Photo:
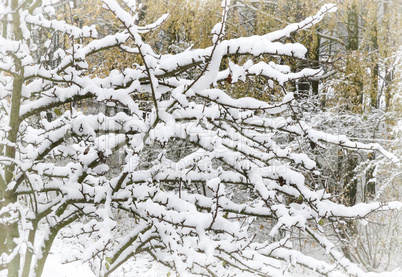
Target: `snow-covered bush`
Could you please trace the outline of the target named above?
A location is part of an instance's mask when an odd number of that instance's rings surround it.
[[[306,181],[305,174],[320,174],[313,159],[292,145],[308,142],[313,148],[335,143],[345,149],[357,149],[380,152],[395,163],[400,161],[377,144],[364,144],[316,130],[296,116],[294,95],[284,87],[287,81],[323,74],[320,70],[304,69],[299,72],[291,72],[289,67],[273,61],[281,56],[305,57],[306,49],[301,44],[280,42],[292,33],[309,27],[320,21],[325,14],[336,9],[333,5],[326,5],[313,17],[266,35],[226,40],[224,32],[229,3],[223,3],[222,21],[212,30],[212,46],[204,49],[187,50],[175,55],[156,54],[140,34],[156,29],[166,19],[167,14],[148,26],[138,26],[135,1],[123,0],[124,8],[114,0],[104,0],[103,5],[122,23],[123,31],[98,38],[95,26],[78,27],[74,17],[71,24],[54,19],[51,1],[23,1],[13,0],[0,2],[0,14],[3,26],[0,41],[1,152],[0,167],[0,221],[1,269],[8,271],[9,276],[40,276],[56,235],[75,237],[81,244],[80,254],[67,256],[66,260],[89,261],[97,276],[107,276],[138,253],[147,253],[157,261],[174,268],[180,273],[189,271],[210,276],[225,276],[235,269],[265,276],[282,274],[289,266],[298,264],[321,274],[333,272],[361,276],[365,274],[359,266],[349,261],[322,231],[327,223],[364,218],[373,211],[400,208],[402,203],[372,203],[346,207],[332,201],[329,194]],[[283,86],[283,96],[280,101],[267,103],[249,97],[234,99],[227,94],[222,83],[236,84],[254,76],[259,76]],[[105,78],[91,76],[90,57],[117,47],[142,61],[130,67],[111,71]],[[292,248],[288,231],[297,229],[323,247],[328,258],[316,259]],[[79,101],[91,101],[103,105],[119,107],[114,115],[75,107]],[[270,227],[268,240],[256,239],[251,230],[255,219]],[[130,216],[132,228],[120,228],[118,222],[121,214]],[[54,49],[55,35],[65,40],[66,49]],[[236,64],[229,59],[235,56],[250,57],[244,64]],[[138,104],[138,95],[147,96],[151,101],[145,106]],[[42,43],[37,37],[40,32],[47,34],[48,40]],[[199,73],[192,79],[186,74],[189,70]],[[271,55],[273,62],[264,62],[262,58]],[[120,159],[119,170],[111,170]],[[38,49],[45,52],[38,57]]]

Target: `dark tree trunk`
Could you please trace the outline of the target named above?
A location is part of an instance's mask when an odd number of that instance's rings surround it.
[[[354,3],[350,6],[349,7],[348,12],[347,23],[348,37],[347,50],[358,50],[359,44],[358,45],[359,25],[358,27],[359,22],[358,11],[356,3]]]
[[[348,153],[347,159],[347,163],[346,172],[347,170],[345,181],[345,188],[344,186],[345,191],[346,201],[348,205],[352,206],[356,204],[357,184],[357,180],[354,171],[355,168],[358,163],[358,158],[354,156],[350,153]]]
[[[378,108],[377,98],[378,94],[378,75],[379,71],[378,56],[378,30],[376,25],[377,23],[375,17],[375,22],[373,22],[373,27],[372,32],[373,34],[371,38],[372,44],[372,50],[373,66],[371,74],[372,82],[372,86],[370,94],[370,104],[372,108]]]
[[[346,158],[346,173],[344,183],[344,191],[346,199],[346,203],[351,206],[356,203],[357,182],[354,171],[358,163],[358,158],[354,156],[348,151]],[[359,47],[359,17],[358,8],[357,4],[354,2],[348,7],[347,22],[348,40],[346,45],[347,47],[347,51],[351,54],[353,51],[357,51]],[[355,108],[362,104],[363,100],[363,85],[360,78],[356,72],[356,57],[352,57],[348,58],[346,66],[346,70],[347,74],[352,74],[351,87],[356,94],[352,96],[353,98],[351,103]]]

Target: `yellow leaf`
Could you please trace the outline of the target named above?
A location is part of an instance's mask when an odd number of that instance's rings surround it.
[[[57,108],[54,108],[54,113],[58,116],[60,116],[62,113],[59,108],[55,107]]]

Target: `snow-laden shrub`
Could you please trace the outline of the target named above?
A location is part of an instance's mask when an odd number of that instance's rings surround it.
[[[1,2],[0,13],[3,26],[0,42],[1,151],[0,166],[0,224],[1,266],[11,276],[40,276],[56,235],[62,232],[64,236],[76,237],[82,246],[78,254],[66,256],[66,260],[89,261],[97,276],[107,276],[133,256],[146,252],[157,261],[174,268],[180,273],[189,271],[209,276],[223,276],[231,273],[232,268],[264,276],[280,275],[291,265],[300,265],[322,274],[336,273],[363,276],[365,271],[345,257],[323,231],[326,224],[344,220],[363,219],[373,211],[400,208],[400,202],[359,204],[349,208],[331,201],[331,195],[306,181],[305,174],[320,174],[313,159],[293,145],[299,142],[320,148],[333,143],[345,149],[357,149],[380,152],[395,163],[400,161],[377,144],[364,144],[314,129],[296,115],[294,93],[285,89],[286,82],[323,74],[321,70],[305,69],[293,73],[288,66],[274,62],[280,55],[303,59],[307,49],[299,43],[282,43],[283,39],[298,31],[318,23],[325,14],[335,10],[334,5],[325,5],[316,15],[272,33],[264,35],[225,40],[225,26],[229,4],[224,2],[221,22],[212,30],[212,46],[204,49],[189,49],[175,55],[156,54],[140,35],[158,27],[169,15],[164,15],[154,24],[137,27],[137,6],[134,1],[124,0],[124,8],[114,0],[103,0],[103,6],[115,16],[124,28],[118,32],[98,38],[95,26],[78,27],[79,21],[73,17],[71,24],[54,19],[51,1],[13,1]],[[283,88],[283,94],[278,101],[264,102],[248,97],[234,99],[226,91],[227,83],[233,85],[256,76],[267,79],[266,94],[274,83]],[[96,59],[114,47],[137,57],[139,62],[130,67],[111,70],[106,77],[93,77],[91,67]],[[295,229],[307,235],[323,248],[327,257],[315,258],[293,248],[288,232]],[[253,234],[255,218],[265,228],[270,227],[265,241]],[[121,214],[129,216],[131,228],[120,228],[118,222]],[[250,57],[246,62],[236,64],[231,57]],[[115,108],[113,113],[102,112],[104,105]],[[49,39],[42,41],[44,32]],[[272,61],[263,60],[268,56],[272,57]]]

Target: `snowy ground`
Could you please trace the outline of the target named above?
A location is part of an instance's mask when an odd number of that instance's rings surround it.
[[[64,264],[62,262],[62,256],[66,251],[71,252],[76,250],[77,245],[74,241],[61,239],[59,235],[56,239],[52,248],[52,253],[46,262],[45,268],[42,277],[95,277],[88,264],[83,264],[79,262]],[[169,268],[166,267],[158,263],[150,262],[145,255],[138,255],[135,260],[131,259],[112,274],[113,277],[130,277],[134,276],[149,277],[161,277],[168,276]],[[176,275],[171,272],[170,276],[175,277]]]
[[[124,265],[111,276],[116,277],[130,277],[134,276],[149,277],[163,277],[168,276],[173,277],[177,277],[176,274],[169,269],[160,264],[153,262],[149,262],[145,256],[139,256],[135,261],[129,262]],[[93,277],[95,276],[91,271],[88,266],[78,263],[62,264],[59,257],[57,255],[53,255],[48,258],[43,275],[43,277]],[[282,276],[295,277],[302,277],[313,276],[311,275],[307,275],[300,271],[300,272],[292,274],[286,274]],[[234,276],[245,277],[254,277],[254,275],[243,273],[234,275]],[[180,275],[180,277],[189,277],[195,275],[188,274],[186,275]]]
[[[43,277],[68,277],[72,276],[77,277],[90,277],[95,276],[87,266],[78,263],[72,264],[62,264],[58,255],[53,255],[49,256],[44,269]]]
[[[55,241],[50,254],[47,260],[42,277],[95,277],[88,264],[83,264],[79,262],[64,264],[62,262],[62,258],[63,254],[69,253],[77,251],[78,243],[73,239],[64,239],[60,236],[58,236]],[[130,277],[134,276],[149,277],[177,277],[177,275],[170,269],[158,263],[150,261],[147,255],[138,255],[134,260],[134,258],[128,261],[112,274],[112,277]],[[282,276],[293,277],[307,277],[320,276],[303,268],[297,267],[299,268],[290,268],[291,272],[287,272]],[[389,273],[384,273],[379,276],[383,277],[402,277],[402,271]],[[246,277],[254,277],[254,275],[245,273],[237,273],[233,272],[233,276]],[[0,277],[6,277],[7,275],[4,271],[0,271]],[[187,274],[179,276],[182,277],[190,277],[195,275]],[[123,226],[129,227],[129,223]],[[309,250],[313,251],[316,248],[312,248]],[[318,252],[314,254],[319,256]],[[39,235],[43,235],[41,231]],[[314,255],[312,251],[310,255]]]
[[[62,263],[62,253],[66,251],[74,251],[75,245],[57,238],[54,246],[52,249],[52,254],[48,257],[42,277],[95,277],[88,265],[77,262],[65,264]],[[136,259],[132,259],[125,263],[110,276],[115,277],[131,277],[135,276],[148,277],[163,277],[167,276],[174,277],[178,276],[170,269],[158,263],[150,261],[146,255],[138,255]],[[304,273],[302,268],[297,273],[289,274],[289,273],[282,275],[289,277],[312,277],[313,275],[305,273]],[[246,277],[254,277],[254,275],[245,273],[236,274],[235,272],[233,276]],[[196,275],[188,274],[181,274],[180,277],[190,277]]]
[[[169,269],[160,264],[153,262],[149,262],[145,256],[141,256],[134,261],[127,263],[111,276],[116,277],[130,277],[134,276],[149,277],[165,277],[163,276],[177,277],[175,273],[170,271]],[[48,258],[43,275],[43,277],[93,277],[95,276],[91,271],[88,266],[78,263],[62,264],[59,259],[58,255],[52,255]],[[307,273],[302,268],[292,273],[284,273],[284,277],[306,277],[319,276],[317,275],[311,275],[311,272]],[[389,272],[381,275],[381,277],[402,277],[402,272]],[[233,276],[246,277],[251,277],[254,275],[242,273],[240,274],[236,274]],[[189,277],[194,275],[187,274],[189,275],[179,275],[182,277]],[[3,277],[1,273],[0,277]]]
[[[135,259],[125,264],[111,276],[115,277],[130,277],[134,276],[149,277],[165,277],[163,276],[177,277],[175,273],[168,268],[160,264],[148,260],[146,256],[140,256]],[[67,264],[61,264],[61,255],[54,253],[48,257],[42,277],[95,277],[88,265],[76,262]],[[307,272],[300,268],[290,273],[286,273],[282,276],[289,277],[306,277],[319,276],[317,275],[311,275],[311,272]],[[402,272],[390,272],[389,273],[385,273],[380,277],[402,277]],[[250,274],[243,273],[239,274],[235,274],[232,276],[247,277],[254,277]],[[59,241],[56,251],[62,251],[62,243]],[[0,272],[0,277],[7,277],[4,271]],[[181,275],[181,277],[189,277],[194,275],[186,274],[188,275]]]
[[[48,257],[42,277],[95,277],[88,264],[83,264],[79,262],[64,264],[62,262],[63,253],[68,252],[75,251],[77,246],[75,242],[71,240],[62,240],[59,235],[56,239],[52,248],[52,254]],[[145,254],[136,257],[128,261],[111,274],[112,277],[131,277],[135,276],[148,277],[178,277],[175,272],[161,264],[150,260]],[[304,270],[300,268],[296,273],[287,273],[282,276],[289,277],[312,277],[315,275],[304,273]],[[249,273],[240,273],[236,274],[234,271],[233,276],[246,277],[253,277],[256,276]],[[187,277],[198,276],[200,275],[185,274],[181,274],[180,277]]]
[[[95,276],[87,265],[84,265],[79,263],[61,264],[59,255],[51,255],[46,263],[45,269],[42,277],[91,277]],[[134,262],[128,264],[113,275],[115,277],[135,276],[154,277],[168,276],[169,269],[168,269],[162,265],[155,263],[149,263],[145,257],[140,257]],[[171,274],[172,277],[176,275]]]

